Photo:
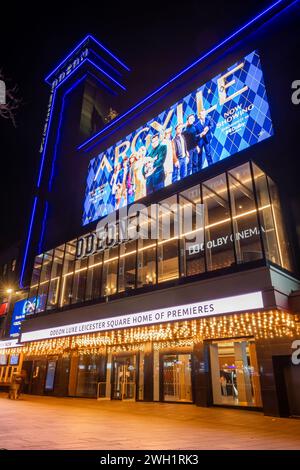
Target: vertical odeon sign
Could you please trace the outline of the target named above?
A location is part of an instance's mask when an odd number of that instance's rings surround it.
[[[88,49],[86,48],[80,52],[80,55],[76,58],[69,64],[66,67],[52,83],[51,87],[51,91],[48,103],[47,113],[44,127],[42,135],[42,139],[39,152],[43,153],[46,143],[46,139],[48,132],[52,110],[54,106],[55,96],[56,91],[58,87],[88,56]]]
[[[46,117],[42,135],[42,140],[40,146],[39,152],[41,155],[40,166],[38,176],[37,184],[36,188],[39,189],[41,183],[47,145],[48,138],[55,101],[56,92],[59,87],[87,58],[89,51],[87,47],[86,47],[78,52],[77,57],[73,58],[69,62],[63,69],[62,67],[59,75],[55,78],[51,84],[51,90],[49,98]],[[21,272],[20,277],[20,287],[24,289],[23,281],[28,253],[35,215],[37,208],[38,197],[37,194],[34,198],[27,239],[25,247]]]

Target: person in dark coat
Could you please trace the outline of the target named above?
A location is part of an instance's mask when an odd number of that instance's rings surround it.
[[[164,171],[164,164],[167,152],[167,146],[161,143],[158,134],[153,135],[151,143],[152,143],[151,149],[149,153],[142,171],[144,176],[146,180],[146,189],[147,195],[164,187],[165,174]]]
[[[201,154],[201,169],[204,161],[203,158],[203,152],[205,149],[205,154],[208,166],[213,164],[211,153],[211,142],[212,134],[213,122],[210,116],[206,115],[206,113],[203,109],[200,113],[200,117],[197,125],[199,132],[199,146]]]

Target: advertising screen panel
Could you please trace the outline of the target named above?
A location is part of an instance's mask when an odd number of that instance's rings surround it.
[[[40,305],[42,301],[42,297],[32,297],[32,298],[21,300],[15,303],[12,318],[10,330],[10,337],[18,337],[20,333],[21,324],[24,319],[29,315],[34,313],[36,307]]]
[[[92,159],[89,163],[82,221],[83,225],[93,222],[120,208],[139,200],[148,195],[200,171],[204,168],[220,161],[272,136],[273,129],[259,55],[256,50],[249,54],[192,92],[129,135]]]

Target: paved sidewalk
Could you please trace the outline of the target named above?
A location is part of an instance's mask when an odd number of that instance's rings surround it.
[[[0,447],[10,449],[133,449],[300,449],[300,419],[275,419],[256,412],[218,408],[202,408],[192,405],[132,402],[102,401],[83,399],[24,396],[18,401],[8,400],[5,394],[0,394]]]

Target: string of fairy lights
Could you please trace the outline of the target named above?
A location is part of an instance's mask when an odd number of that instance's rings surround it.
[[[193,345],[208,339],[216,339],[240,337],[253,337],[257,339],[292,338],[300,334],[300,318],[289,313],[277,310],[259,312],[228,315],[203,318],[187,321],[108,331],[90,334],[49,339],[27,343],[17,348],[0,350],[0,354],[11,354],[22,353],[26,356],[41,356],[53,354],[60,354],[67,355],[71,353],[102,355],[108,353],[114,353],[132,351],[145,351],[151,343],[154,350],[170,348],[193,348]]]

